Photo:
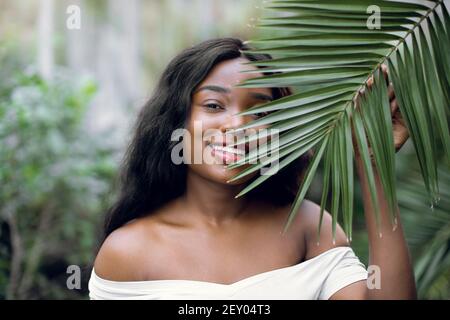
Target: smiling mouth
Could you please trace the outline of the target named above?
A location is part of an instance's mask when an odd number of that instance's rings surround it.
[[[241,148],[232,147],[224,146],[221,144],[212,143],[208,145],[213,149],[213,150],[223,152],[230,153],[238,155],[245,155],[245,150],[244,150]]]
[[[208,143],[207,146],[208,146],[212,149],[211,152],[213,156],[223,161],[223,163],[229,164],[237,161],[245,156],[246,152],[244,148],[246,146],[239,148],[236,146],[231,147],[227,146],[222,143]]]

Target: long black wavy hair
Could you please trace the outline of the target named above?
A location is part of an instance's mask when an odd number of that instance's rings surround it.
[[[180,196],[185,192],[186,184],[186,164],[176,165],[171,161],[171,151],[177,142],[171,141],[172,132],[177,129],[184,128],[190,109],[192,96],[196,88],[207,76],[214,66],[223,61],[243,57],[251,61],[257,61],[271,59],[271,55],[261,54],[252,54],[247,52],[250,48],[239,39],[233,38],[220,38],[206,41],[185,50],[175,57],[169,64],[163,73],[151,98],[143,107],[138,116],[133,137],[124,158],[121,170],[119,196],[107,214],[104,227],[104,239],[115,230],[132,220],[149,214],[164,204]],[[277,205],[286,205],[292,202],[310,157],[307,153],[272,177],[253,191],[248,194],[248,196],[269,200]],[[292,94],[290,88],[272,88],[274,100]]]

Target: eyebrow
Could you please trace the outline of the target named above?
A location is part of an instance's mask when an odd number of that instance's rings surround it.
[[[265,101],[272,101],[274,100],[272,96],[260,93],[255,92],[251,92],[250,95],[255,99]]]
[[[230,93],[230,90],[226,88],[218,86],[212,85],[208,85],[204,86],[195,91],[194,93],[198,93],[198,92],[207,90],[216,92],[220,93],[224,93],[226,94]]]
[[[207,85],[200,88],[193,93],[196,93],[207,90],[216,92],[224,94],[228,94],[231,92],[230,89],[224,87],[212,85]],[[255,99],[265,101],[272,101],[274,100],[272,96],[270,95],[265,94],[256,92],[250,92],[249,94]]]

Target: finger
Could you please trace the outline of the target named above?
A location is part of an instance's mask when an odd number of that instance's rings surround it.
[[[359,96],[363,96],[364,95],[366,90],[365,91],[365,87],[363,87],[363,88],[359,90],[358,94]]]
[[[354,105],[354,109],[358,109],[360,105],[360,98],[361,100],[359,93],[358,96],[353,99]]]
[[[398,124],[403,126],[403,127],[407,128],[407,126],[404,119],[402,114],[399,108],[395,111],[395,112],[392,117],[393,121],[394,124]]]
[[[381,68],[382,72],[386,82],[386,84],[388,87],[390,83],[389,78],[389,73],[387,65],[383,64],[382,63]]]
[[[395,99],[391,101],[390,104],[391,115],[393,115],[397,112],[399,107],[396,99]]]
[[[404,126],[398,123],[397,123],[393,125],[394,129],[394,140],[395,150],[398,151],[405,143],[408,139],[410,135],[408,129]]]
[[[371,88],[373,84],[373,76],[372,76],[367,80],[366,84],[368,88]]]
[[[388,96],[390,101],[395,98],[395,94],[394,89],[392,82],[391,82],[388,87]]]

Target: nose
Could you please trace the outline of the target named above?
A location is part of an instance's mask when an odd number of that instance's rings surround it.
[[[222,124],[220,128],[221,132],[225,133],[225,132],[238,129],[240,127],[248,123],[250,120],[248,116],[244,116],[235,114],[231,114],[227,116],[225,120]]]

